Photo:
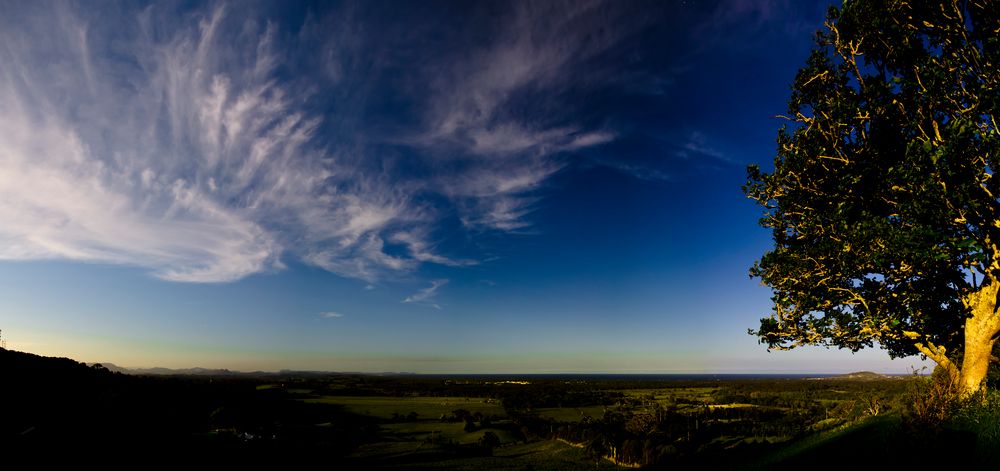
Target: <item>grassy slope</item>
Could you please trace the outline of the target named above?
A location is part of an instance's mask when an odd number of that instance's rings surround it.
[[[945,464],[945,469],[965,463],[976,463],[984,450],[976,450],[976,436],[970,432],[948,429],[931,432],[907,428],[899,414],[890,414],[865,419],[849,425],[817,434],[794,442],[754,463],[747,463],[743,469],[753,470],[776,469],[840,470],[863,469],[938,469]]]
[[[595,460],[587,456],[585,450],[554,440],[513,444],[497,448],[492,456],[459,457],[452,454],[441,453],[431,448],[393,456],[383,456],[373,462],[370,456],[358,459],[355,463],[359,467],[371,467],[381,469],[436,469],[459,470],[509,470],[514,471],[533,470],[564,471],[583,469],[614,470],[623,469],[605,460]]]

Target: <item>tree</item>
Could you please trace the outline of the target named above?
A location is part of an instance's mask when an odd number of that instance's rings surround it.
[[[766,208],[760,225],[773,230],[774,247],[751,267],[751,274],[773,289],[773,311],[753,333],[772,350],[809,344],[857,350],[878,345],[894,357],[921,354],[936,362],[964,395],[981,390],[1000,328],[1000,315],[997,311],[1000,275],[1000,179],[993,175],[1000,165],[997,111],[1000,106],[1000,12],[991,0],[912,2],[900,0],[847,0],[841,9],[830,8],[824,31],[817,33],[815,48],[793,83],[786,125],[779,132],[773,174],[750,166],[745,194]]]
[[[480,447],[486,450],[489,455],[491,455],[494,448],[498,447],[501,443],[499,436],[495,433],[491,431],[486,431],[480,438],[478,442]]]

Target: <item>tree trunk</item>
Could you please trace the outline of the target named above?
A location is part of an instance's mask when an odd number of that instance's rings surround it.
[[[964,332],[965,342],[962,362],[957,385],[959,394],[964,397],[979,392],[983,387],[997,333],[1000,329],[1000,315],[996,312],[997,296],[1000,283],[995,282],[982,287],[979,292],[969,296],[967,303],[972,315],[966,319]]]
[[[966,334],[966,342],[960,374],[958,380],[958,389],[961,396],[968,396],[977,393],[983,388],[986,375],[988,371],[993,342],[988,339],[984,342],[979,339],[974,339]]]

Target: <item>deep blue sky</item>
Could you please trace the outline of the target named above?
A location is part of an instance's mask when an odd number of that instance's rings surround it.
[[[0,2],[0,327],[11,348],[129,366],[439,372],[836,372],[870,369],[904,374],[917,358],[891,362],[881,350],[856,354],[816,349],[769,353],[745,332],[769,311],[769,291],[747,276],[748,267],[770,246],[769,234],[755,224],[761,213],[741,192],[747,163],[770,164],[790,84],[824,18],[826,2],[726,0],[722,1],[462,2],[174,2],[150,3]]]

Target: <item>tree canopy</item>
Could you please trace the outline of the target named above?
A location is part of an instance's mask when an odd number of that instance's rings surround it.
[[[754,333],[771,348],[785,349],[808,343],[856,350],[877,345],[896,357],[920,353],[936,361],[966,393],[981,388],[992,348],[1000,331],[1000,316],[996,311],[1000,272],[1000,180],[993,175],[1000,165],[997,113],[1000,106],[1000,11],[991,0],[916,2],[900,0],[849,0],[839,9],[832,7],[811,55],[794,80],[785,125],[778,133],[778,147],[772,174],[751,165],[745,193],[766,209],[760,224],[773,230],[774,246],[750,270],[773,290],[773,312]]]

